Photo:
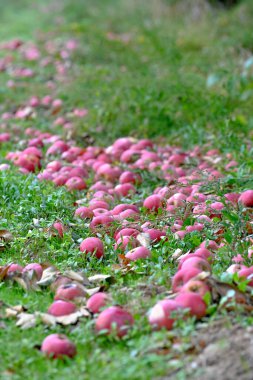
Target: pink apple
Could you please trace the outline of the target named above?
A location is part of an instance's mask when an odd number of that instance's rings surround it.
[[[204,281],[190,279],[187,283],[186,282],[180,290],[180,293],[187,292],[191,292],[199,294],[202,297],[204,297],[206,293],[210,292],[210,288],[208,286]]]
[[[54,300],[65,300],[70,301],[75,299],[76,298],[85,297],[86,293],[85,292],[81,287],[76,284],[72,283],[64,285],[62,285],[57,288]]]
[[[54,301],[48,309],[48,313],[56,317],[67,315],[74,313],[76,310],[76,305],[70,302],[61,300],[56,300],[58,301]]]
[[[242,193],[241,194],[238,200],[238,203],[241,204],[246,207],[253,207],[253,190],[247,190]]]
[[[151,253],[149,249],[143,246],[139,246],[141,247],[134,248],[128,252],[127,252],[125,256],[129,259],[129,260],[134,261],[141,259],[143,259],[147,258],[151,256]]]
[[[154,195],[156,194],[148,196],[148,197],[144,200],[143,205],[145,208],[151,211],[158,211],[159,208],[162,208],[163,204],[162,199],[159,195]]]
[[[87,188],[87,186],[83,179],[79,177],[70,177],[65,184],[68,190],[72,191],[73,190],[82,190]]]
[[[43,269],[41,265],[37,263],[32,263],[27,265],[26,265],[23,270],[23,274],[24,272],[33,271],[35,272],[38,279],[39,281],[41,278],[43,273]]]
[[[118,337],[122,337],[127,334],[129,329],[134,323],[134,318],[129,312],[118,306],[111,306],[100,313],[97,319],[96,318],[95,328],[97,332],[103,331],[108,334],[114,331]]]
[[[79,217],[83,219],[91,219],[94,215],[93,211],[88,207],[80,206],[82,207],[77,208],[74,215],[75,217]]]
[[[107,294],[103,292],[98,292],[90,297],[88,300],[86,305],[89,310],[90,311],[95,314],[100,312],[102,308],[103,308],[108,304],[109,298]]]
[[[194,316],[198,319],[199,319],[203,318],[206,314],[207,308],[207,306],[200,295],[196,293],[192,292],[180,292],[178,296],[175,299],[181,306],[185,308],[189,308],[190,312],[190,315]]]
[[[80,250],[81,252],[85,252],[87,254],[95,255],[98,259],[104,256],[104,249],[103,242],[98,238],[94,237],[90,237],[83,240],[80,246]]]
[[[47,336],[42,343],[41,350],[44,353],[49,357],[51,357],[55,359],[58,358],[62,358],[65,356],[67,356],[71,358],[75,356],[76,354],[76,348],[75,346],[66,336],[57,334],[52,334],[48,336]]]
[[[175,300],[163,299],[165,300],[160,301],[150,310],[148,318],[150,323],[154,330],[159,330],[163,328],[166,328],[167,330],[171,330],[175,321],[177,312],[179,312],[182,308],[180,304]]]
[[[176,273],[174,276],[172,280],[172,288],[173,292],[177,292],[180,291],[184,284],[185,284],[191,279],[197,276],[201,271],[200,269],[193,267],[192,268],[185,270],[187,269],[182,269],[177,272]]]
[[[187,261],[186,259],[182,265],[181,269],[187,269],[196,268],[202,271],[212,272],[211,271],[211,267],[209,263],[204,259],[200,257],[195,256],[195,257],[188,258]]]

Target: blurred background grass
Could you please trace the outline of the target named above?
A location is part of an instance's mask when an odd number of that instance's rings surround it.
[[[139,137],[155,137],[162,136],[187,147],[193,144],[202,144],[208,141],[216,141],[218,145],[225,149],[238,145],[238,139],[243,140],[252,129],[253,67],[251,60],[253,45],[253,1],[243,1],[238,5],[229,9],[213,6],[204,0],[189,1],[149,0],[104,0],[47,1],[39,2],[11,0],[7,2],[2,1],[0,19],[0,35],[2,40],[18,37],[28,40],[42,38],[41,31],[51,38],[70,36],[78,39],[80,46],[76,54],[68,83],[58,86],[58,95],[69,105],[83,105],[90,110],[89,118],[79,128],[80,133],[84,131],[95,137],[98,142],[107,143],[120,136],[129,134]]]

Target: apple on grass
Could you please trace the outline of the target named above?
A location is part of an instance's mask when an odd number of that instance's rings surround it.
[[[77,352],[75,344],[70,341],[65,335],[55,334],[51,334],[46,337],[43,341],[41,346],[41,350],[47,357],[55,359],[59,359],[57,358],[63,359],[64,357],[68,357],[73,358],[76,354]]]
[[[102,331],[106,334],[114,333],[120,338],[126,335],[129,329],[134,323],[134,318],[129,312],[122,308],[118,306],[111,306],[101,312],[96,320],[95,324],[95,328],[97,332],[102,332]]]

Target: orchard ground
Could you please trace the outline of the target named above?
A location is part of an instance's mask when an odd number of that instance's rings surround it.
[[[204,377],[208,379],[217,371],[224,378],[252,379],[252,352],[242,345],[241,339],[235,339],[238,333],[249,345],[253,316],[235,303],[228,309],[211,302],[209,306],[209,315],[197,322],[192,318],[178,321],[173,330],[153,332],[148,324],[147,311],[171,291],[171,280],[177,269],[177,263],[171,256],[179,247],[184,253],[195,250],[204,239],[200,232],[192,232],[183,239],[176,239],[173,231],[167,231],[167,239],[151,246],[151,258],[135,262],[133,271],[126,271],[114,248],[115,240],[108,235],[102,238],[105,248],[105,259],[88,258],[79,251],[80,241],[92,235],[85,221],[74,217],[76,199],[87,198],[87,190],[69,192],[64,186],[56,187],[49,181],[39,181],[36,173],[24,174],[5,157],[9,152],[24,151],[30,138],[25,131],[30,128],[60,136],[65,142],[85,148],[89,145],[108,147],[118,138],[129,136],[139,139],[150,138],[157,146],[176,145],[190,153],[199,145],[203,156],[212,149],[219,150],[208,162],[222,174],[221,178],[204,184],[203,193],[223,198],[224,194],[252,189],[252,155],[253,41],[252,28],[253,6],[251,1],[243,1],[237,6],[228,10],[212,7],[204,2],[154,0],[148,2],[143,0],[69,1],[17,1],[11,0],[1,6],[0,23],[1,50],[0,95],[1,133],[9,132],[11,140],[1,143],[1,163],[11,164],[11,168],[0,173],[1,230],[8,230],[13,236],[10,242],[2,239],[1,266],[15,261],[23,266],[34,261],[54,265],[61,271],[69,270],[83,271],[84,275],[109,274],[114,281],[101,283],[116,304],[121,305],[133,314],[135,323],[128,335],[122,339],[95,335],[93,318],[82,318],[76,325],[48,327],[41,323],[30,329],[19,329],[15,319],[6,318],[6,306],[22,305],[31,313],[36,311],[45,312],[53,301],[54,294],[49,290],[26,292],[17,284],[1,281],[0,363],[2,379],[41,378],[59,379],[73,377],[88,379],[112,379],[197,378]],[[248,255],[251,231],[248,227],[247,213],[229,208],[204,232],[210,240],[216,237],[218,224],[224,246],[219,249],[212,267],[214,275],[222,281],[230,281],[224,273],[233,262],[239,253],[247,266],[252,266],[252,259]],[[146,170],[139,170],[143,180],[134,197],[121,199],[117,203],[134,203],[140,207],[143,223],[148,220],[158,229],[173,224],[164,213],[146,213],[142,208],[144,199],[157,187],[168,185],[158,172]],[[54,332],[66,334],[77,346],[77,357],[65,361],[46,359],[38,348],[46,336]],[[47,106],[31,106],[30,99],[37,96],[40,101],[48,95],[63,102]],[[51,233],[51,225],[60,220],[66,229],[62,238]],[[24,45],[14,51],[3,43],[19,38]],[[231,361],[238,364],[233,372],[224,373],[219,357],[232,369]],[[43,155],[42,168],[52,159],[45,156],[47,147],[42,147]],[[184,229],[195,223],[191,215],[184,220]],[[232,341],[233,351],[224,351],[224,342]],[[194,160],[182,166],[187,173],[195,164]],[[236,161],[236,170],[224,167],[232,160]],[[91,186],[93,179],[89,178],[86,185]]]

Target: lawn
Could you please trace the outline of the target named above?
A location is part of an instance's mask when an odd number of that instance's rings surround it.
[[[253,118],[252,111],[253,89],[253,3],[249,0],[229,9],[212,6],[204,1],[134,0],[63,0],[59,1],[0,0],[0,133],[10,133],[9,139],[0,143],[0,164],[10,164],[9,170],[0,170],[0,195],[1,229],[11,232],[11,241],[1,240],[1,267],[14,262],[24,266],[32,261],[55,266],[62,273],[67,270],[80,271],[87,277],[98,274],[111,276],[97,284],[111,296],[114,303],[122,306],[131,312],[135,320],[134,326],[123,339],[94,333],[95,318],[81,318],[78,323],[66,326],[58,325],[51,327],[39,322],[33,327],[25,329],[16,326],[16,318],[6,317],[6,307],[21,305],[30,313],[45,312],[53,301],[54,293],[47,287],[26,291],[16,282],[0,281],[0,379],[67,379],[74,376],[78,379],[166,379],[198,378],[199,372],[189,374],[189,365],[199,353],[193,342],[210,324],[220,322],[228,328],[248,329],[252,324],[253,316],[232,299],[230,308],[220,307],[228,302],[226,294],[217,299],[205,298],[208,305],[207,315],[199,322],[194,317],[176,320],[173,330],[152,331],[147,316],[148,311],[160,300],[171,294],[171,278],[176,273],[178,263],[172,256],[178,248],[183,253],[195,251],[203,240],[216,240],[220,245],[212,264],[212,274],[220,281],[238,285],[245,295],[247,282],[225,272],[239,253],[246,266],[251,267],[253,263],[248,251],[252,243],[252,210],[225,203],[224,193],[240,193],[253,187]],[[154,143],[153,150],[166,158],[161,146],[176,153],[179,146],[189,159],[179,166],[186,174],[192,171],[203,157],[222,176],[201,182],[201,192],[214,200],[224,202],[225,208],[201,231],[193,231],[179,240],[171,226],[179,219],[183,220],[183,230],[195,223],[194,215],[186,213],[185,204],[176,205],[178,213],[171,216],[162,206],[157,212],[147,212],[142,202],[159,186],[173,186],[178,182],[164,177],[164,169],[144,165],[133,168],[142,178],[135,194],[117,197],[112,201],[113,207],[118,203],[136,204],[140,211],[140,218],[127,220],[131,225],[140,226],[148,220],[155,229],[166,230],[166,239],[151,244],[151,258],[128,263],[122,259],[123,249],[114,247],[114,236],[101,230],[97,235],[104,242],[105,256],[101,259],[80,253],[79,247],[82,240],[98,233],[90,230],[88,221],[74,216],[78,200],[82,199],[82,205],[87,206],[91,198],[91,185],[99,178],[98,169],[89,173],[84,190],[68,191],[64,185],[56,187],[52,181],[38,180],[39,169],[20,172],[21,165],[14,165],[9,156],[10,152],[23,151],[34,136],[28,130],[59,136],[71,146],[77,146],[87,150],[87,146],[99,146],[105,156],[116,139],[129,136],[135,139],[151,139]],[[78,353],[74,359],[52,360],[45,358],[39,348],[44,338],[51,333],[63,333],[76,344]],[[50,156],[45,153],[50,145],[43,142],[41,163],[43,170],[50,161],[61,159],[62,165],[69,165],[58,153]],[[66,227],[62,238],[51,226],[58,220]],[[132,170],[131,164],[123,164],[115,154],[113,164],[124,170]],[[4,43],[19,39],[24,44],[14,49]],[[31,106],[31,97],[38,97],[40,105]],[[197,146],[200,150],[200,156],[193,155]],[[122,221],[116,220],[114,227],[119,228]],[[234,159],[236,166],[226,167]],[[218,151],[206,158],[213,148]],[[113,182],[112,189],[119,183]]]

